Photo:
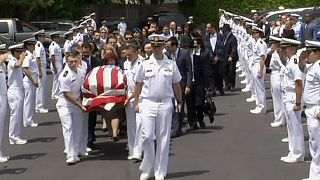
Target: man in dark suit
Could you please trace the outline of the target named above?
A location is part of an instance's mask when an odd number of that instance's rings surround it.
[[[83,41],[86,42],[92,42],[93,40],[94,28],[92,26],[88,26],[87,29],[87,34],[86,32],[83,36]]]
[[[236,67],[236,63],[238,60],[237,43],[237,41],[236,37],[232,34],[230,25],[228,24],[224,24],[222,29],[224,37],[223,42],[223,54],[222,59],[224,75],[225,87],[226,90],[229,90],[234,91],[235,85]]]
[[[217,89],[220,93],[220,95],[224,95],[223,84],[223,71],[221,71],[222,67],[222,62],[221,64],[223,49],[223,35],[218,31],[217,31],[215,26],[211,23],[207,23],[206,28],[206,34],[204,37],[204,44],[209,54],[209,59],[207,59],[206,63],[205,68],[206,86],[210,92],[212,92],[215,97]]]
[[[172,128],[174,132],[172,137],[177,136],[181,136],[182,134],[182,130],[184,115],[184,108],[185,96],[189,94],[191,89],[192,77],[192,67],[190,53],[186,50],[178,47],[178,42],[177,38],[173,36],[168,39],[166,43],[166,50],[165,54],[168,58],[173,60],[177,62],[176,63],[180,72],[182,79],[180,83],[183,94],[182,100],[183,100],[181,112],[179,114],[178,123],[174,122],[173,121],[173,126]],[[175,124],[178,124],[178,127],[175,127]],[[175,118],[172,120],[175,121]]]
[[[198,127],[197,122],[198,122],[201,128],[205,128],[206,126],[203,120],[204,116],[205,91],[205,72],[206,62],[209,58],[209,54],[208,50],[204,48],[204,46],[203,41],[201,37],[198,37],[194,39],[195,40],[191,43],[191,47],[189,47],[191,57],[192,65],[193,78],[192,79],[191,90],[190,94],[186,96],[187,105],[189,104],[189,106],[187,106],[187,111],[189,126],[191,127],[187,130],[193,130],[198,129]]]
[[[83,58],[84,60],[87,64],[87,73],[89,72],[94,68],[101,65],[101,60],[96,58],[92,56],[92,47],[88,42],[84,42],[86,43],[83,43],[82,48]],[[95,142],[95,132],[94,134],[97,118],[97,112],[89,112],[88,125],[88,147],[91,148],[93,147],[93,142]]]

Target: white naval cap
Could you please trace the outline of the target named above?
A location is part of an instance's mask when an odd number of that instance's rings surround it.
[[[148,38],[152,44],[161,44],[166,43],[164,42],[168,40],[168,39],[167,37],[159,34],[151,34],[153,35],[149,35]]]
[[[73,26],[70,30],[69,28],[69,31],[74,31],[78,29],[78,27],[76,26],[74,28]]]
[[[283,40],[280,38],[272,35],[270,36],[269,37],[269,41],[270,43],[275,42],[279,42],[279,43]]]
[[[22,49],[20,50],[24,49],[24,44],[22,43],[17,44],[13,45],[8,48],[9,50],[18,49]]]
[[[307,40],[305,41],[306,49],[309,50],[320,50],[320,42],[316,41],[311,41]]]
[[[57,31],[49,34],[51,38],[56,37],[60,37],[60,33]]]
[[[300,15],[293,13],[295,14],[290,14],[291,17],[295,17],[299,18],[300,16]]]
[[[219,9],[219,12],[225,12],[225,10],[223,9]]]
[[[6,44],[1,44],[0,47],[0,52],[6,51]]]
[[[72,35],[74,33],[71,31],[66,31],[68,32],[64,33],[63,37],[64,36],[65,39],[68,35]]]
[[[297,46],[301,44],[301,42],[297,40],[286,38],[282,38],[281,43],[281,47],[284,47]]]
[[[255,23],[249,22],[245,24],[248,26],[253,26],[251,27],[259,26]]]
[[[252,26],[252,31],[255,32],[262,32],[263,34],[263,30],[260,28],[256,26]]]
[[[91,17],[96,15],[95,11],[93,14],[92,12],[89,16]]]
[[[233,13],[229,12],[225,12],[225,14],[231,16],[235,16]]]
[[[243,16],[239,16],[246,22],[253,23],[253,20]]]
[[[234,20],[239,20],[239,22],[242,18],[240,16],[236,16],[235,18],[234,16]]]
[[[36,42],[37,42],[35,38],[30,38],[23,40],[22,43],[27,44],[36,44]]]
[[[84,29],[85,28],[83,24],[81,24],[76,28],[79,29]]]
[[[45,30],[43,29],[39,31],[38,31],[33,34],[33,36],[45,35]]]
[[[87,23],[92,20],[92,18],[88,18],[85,22]]]

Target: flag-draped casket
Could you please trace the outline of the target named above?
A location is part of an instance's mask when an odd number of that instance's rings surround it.
[[[111,65],[107,65],[101,66],[95,68],[90,71],[86,77],[85,83],[82,88],[83,96],[83,104],[87,109],[89,111],[93,111],[105,109],[106,110],[111,110],[114,105],[124,103],[126,96],[126,80],[122,70],[119,67]]]

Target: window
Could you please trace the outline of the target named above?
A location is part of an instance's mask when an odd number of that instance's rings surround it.
[[[32,32],[34,31],[30,28],[26,26],[23,26],[23,32]]]
[[[9,29],[8,24],[7,22],[0,22],[0,33],[9,33]]]

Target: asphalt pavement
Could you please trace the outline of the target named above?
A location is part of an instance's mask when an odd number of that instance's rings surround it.
[[[226,96],[219,96],[215,98],[217,109],[216,120],[212,125],[206,116],[207,128],[194,131],[178,138],[172,139],[167,179],[178,180],[297,180],[307,177],[310,162],[305,162],[293,164],[286,164],[280,161],[280,156],[286,156],[288,152],[288,144],[282,143],[281,139],[287,136],[287,127],[273,128],[269,125],[273,120],[272,103],[270,96],[269,81],[265,80],[268,91],[268,109],[266,114],[260,115],[249,114],[249,110],[254,108],[254,103],[246,103],[245,99],[250,95],[239,90],[245,85],[238,83],[236,92],[226,92]],[[139,164],[127,160],[126,139],[122,139],[117,143],[113,143],[101,130],[101,124],[97,124],[97,148],[88,158],[82,158],[80,162],[72,166],[66,166],[63,151],[63,141],[61,124],[55,106],[55,101],[49,99],[51,89],[52,75],[50,75],[48,88],[49,113],[37,115],[37,121],[40,126],[35,128],[23,128],[23,136],[30,141],[25,145],[9,145],[7,131],[5,132],[4,147],[5,152],[12,158],[6,163],[0,163],[0,180],[19,180],[24,179],[29,180],[100,180],[104,179],[113,180],[138,180],[140,173],[138,169]],[[305,134],[307,134],[305,122],[304,123]],[[309,154],[306,159],[310,160]],[[307,141],[306,150],[308,151]]]

